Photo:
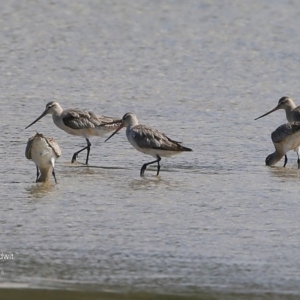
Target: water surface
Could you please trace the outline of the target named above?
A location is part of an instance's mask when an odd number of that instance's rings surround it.
[[[300,8],[296,1],[227,1],[223,2],[199,1],[89,1],[31,2],[7,1],[0,4],[1,117],[0,158],[2,167],[0,171],[2,208],[0,213],[1,227],[1,252],[14,255],[13,259],[0,261],[0,286],[3,297],[38,299],[50,288],[49,297],[66,299],[108,297],[115,299],[145,299],[153,297],[188,297],[200,299],[296,299],[300,296],[299,222],[299,174],[296,154],[290,151],[287,167],[282,169],[283,161],[271,168],[264,166],[265,157],[274,150],[270,137],[271,132],[286,121],[284,112],[280,111],[255,122],[256,117],[274,107],[281,96],[290,95],[298,103],[299,86]],[[139,175],[141,166],[152,158],[137,152],[127,141],[124,130],[105,144],[103,138],[91,138],[90,167],[83,166],[85,153],[80,154],[77,165],[69,163],[73,153],[85,145],[84,139],[68,135],[56,127],[49,115],[28,129],[23,129],[42,113],[47,102],[56,100],[65,108],[76,107],[111,116],[121,117],[128,111],[134,112],[141,122],[165,132],[170,138],[181,141],[194,150],[162,161],[160,176],[156,177],[155,167],[150,167],[143,179]],[[55,137],[64,152],[56,165],[57,184],[35,185],[35,166],[23,156],[27,140],[35,131]]]

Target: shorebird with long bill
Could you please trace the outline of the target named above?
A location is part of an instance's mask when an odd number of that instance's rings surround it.
[[[284,109],[286,113],[286,117],[289,123],[290,122],[296,122],[300,121],[300,106],[296,106],[294,102],[290,97],[285,96],[281,98],[280,98],[278,102],[277,106],[268,112],[255,119],[256,120],[257,120],[274,112],[280,109]]]
[[[143,165],[140,171],[140,175],[143,176],[146,169],[148,165],[152,164],[157,163],[157,177],[159,174],[161,157],[169,157],[173,155],[178,154],[185,151],[192,151],[192,149],[182,146],[181,143],[173,140],[157,130],[144,125],[139,124],[137,117],[134,113],[129,112],[123,116],[121,125],[104,141],[107,141],[120,130],[124,127],[126,127],[126,135],[128,140],[134,148],[143,153],[153,156],[156,160],[143,164]]]
[[[81,151],[87,150],[86,165],[88,165],[91,143],[88,139],[92,136],[102,136],[112,131],[121,124],[121,120],[115,118],[98,115],[90,111],[86,111],[77,109],[69,109],[63,110],[59,103],[55,101],[50,101],[46,106],[44,111],[38,118],[25,128],[26,129],[34,124],[46,115],[51,113],[53,121],[55,125],[69,134],[84,137],[86,141],[87,146],[74,153],[71,162],[75,162],[78,155]]]
[[[58,144],[53,138],[44,136],[43,134],[36,133],[36,135],[28,139],[25,151],[25,155],[27,159],[32,160],[36,165],[37,174],[36,175],[36,182],[45,182],[49,181],[51,170],[56,184],[57,182],[54,169],[56,160],[61,156],[61,150]]]
[[[300,122],[300,106],[296,106],[296,105],[293,100],[289,97],[288,96],[284,96],[279,99],[277,106],[268,112],[255,119],[256,120],[257,120],[274,112],[280,109],[286,110],[285,111],[287,120],[289,121],[287,122]],[[296,150],[298,157],[299,157],[300,148]],[[287,157],[285,154],[285,161],[287,161]]]
[[[266,165],[270,166],[275,165],[284,155],[285,157],[284,168],[287,162],[287,158],[286,153],[291,150],[297,151],[298,159],[297,161],[299,170],[300,166],[300,158],[297,149],[300,145],[300,122],[290,122],[280,126],[271,134],[271,138],[275,148],[275,152],[267,156],[265,161]]]

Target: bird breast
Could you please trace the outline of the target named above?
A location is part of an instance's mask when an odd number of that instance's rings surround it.
[[[35,138],[32,143],[31,150],[31,155],[32,159],[38,166],[43,167],[41,166],[51,165],[51,158],[57,158],[57,156],[53,150],[44,138]]]

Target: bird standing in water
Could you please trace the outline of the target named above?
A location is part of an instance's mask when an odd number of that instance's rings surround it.
[[[36,182],[45,182],[49,181],[51,170],[56,184],[57,182],[54,169],[56,160],[61,156],[61,150],[59,146],[56,141],[52,138],[46,137],[42,134],[36,133],[36,135],[28,139],[27,145],[25,151],[25,155],[28,160],[33,160],[36,165],[37,175]]]
[[[78,155],[81,151],[87,150],[86,165],[88,165],[89,156],[90,152],[91,144],[89,140],[90,136],[102,136],[109,132],[113,131],[116,127],[120,125],[121,121],[117,119],[109,117],[98,115],[92,112],[76,109],[69,109],[63,110],[59,103],[55,101],[50,101],[46,106],[44,111],[38,118],[25,128],[26,129],[31,126],[42,118],[47,114],[51,114],[53,121],[57,127],[72,135],[81,136],[85,138],[87,143],[87,146],[74,153],[71,162],[75,162]]]
[[[148,165],[152,164],[157,163],[157,175],[159,175],[161,157],[169,157],[173,155],[178,154],[185,151],[192,151],[192,149],[182,146],[179,142],[172,140],[162,133],[157,130],[144,125],[139,124],[138,120],[135,114],[129,112],[123,116],[121,125],[105,140],[105,142],[111,138],[114,134],[118,132],[121,128],[126,127],[126,135],[128,140],[134,148],[143,153],[153,156],[155,160],[144,164],[139,172],[142,177]]]
[[[286,113],[286,117],[289,123],[290,122],[300,122],[300,106],[297,106],[291,98],[287,96],[284,96],[279,99],[277,106],[268,112],[255,119],[256,120],[257,120],[280,109],[284,109]],[[299,155],[300,149],[295,150],[297,153],[299,159]],[[286,164],[287,160],[287,156],[285,153],[285,162],[284,167]]]
[[[298,161],[298,170],[300,167],[300,158],[297,149],[300,145],[300,122],[290,122],[280,126],[271,134],[271,138],[275,148],[275,152],[267,156],[266,161],[266,165],[270,166],[275,165],[284,155],[285,157],[284,168],[287,162],[287,158],[286,154],[289,150],[293,150],[297,151],[298,158],[297,163]]]

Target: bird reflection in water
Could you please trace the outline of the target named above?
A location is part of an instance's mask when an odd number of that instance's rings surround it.
[[[48,195],[53,192],[56,188],[56,186],[55,184],[48,181],[46,182],[40,183],[27,187],[26,190],[28,192],[28,196],[31,198],[42,198]]]

